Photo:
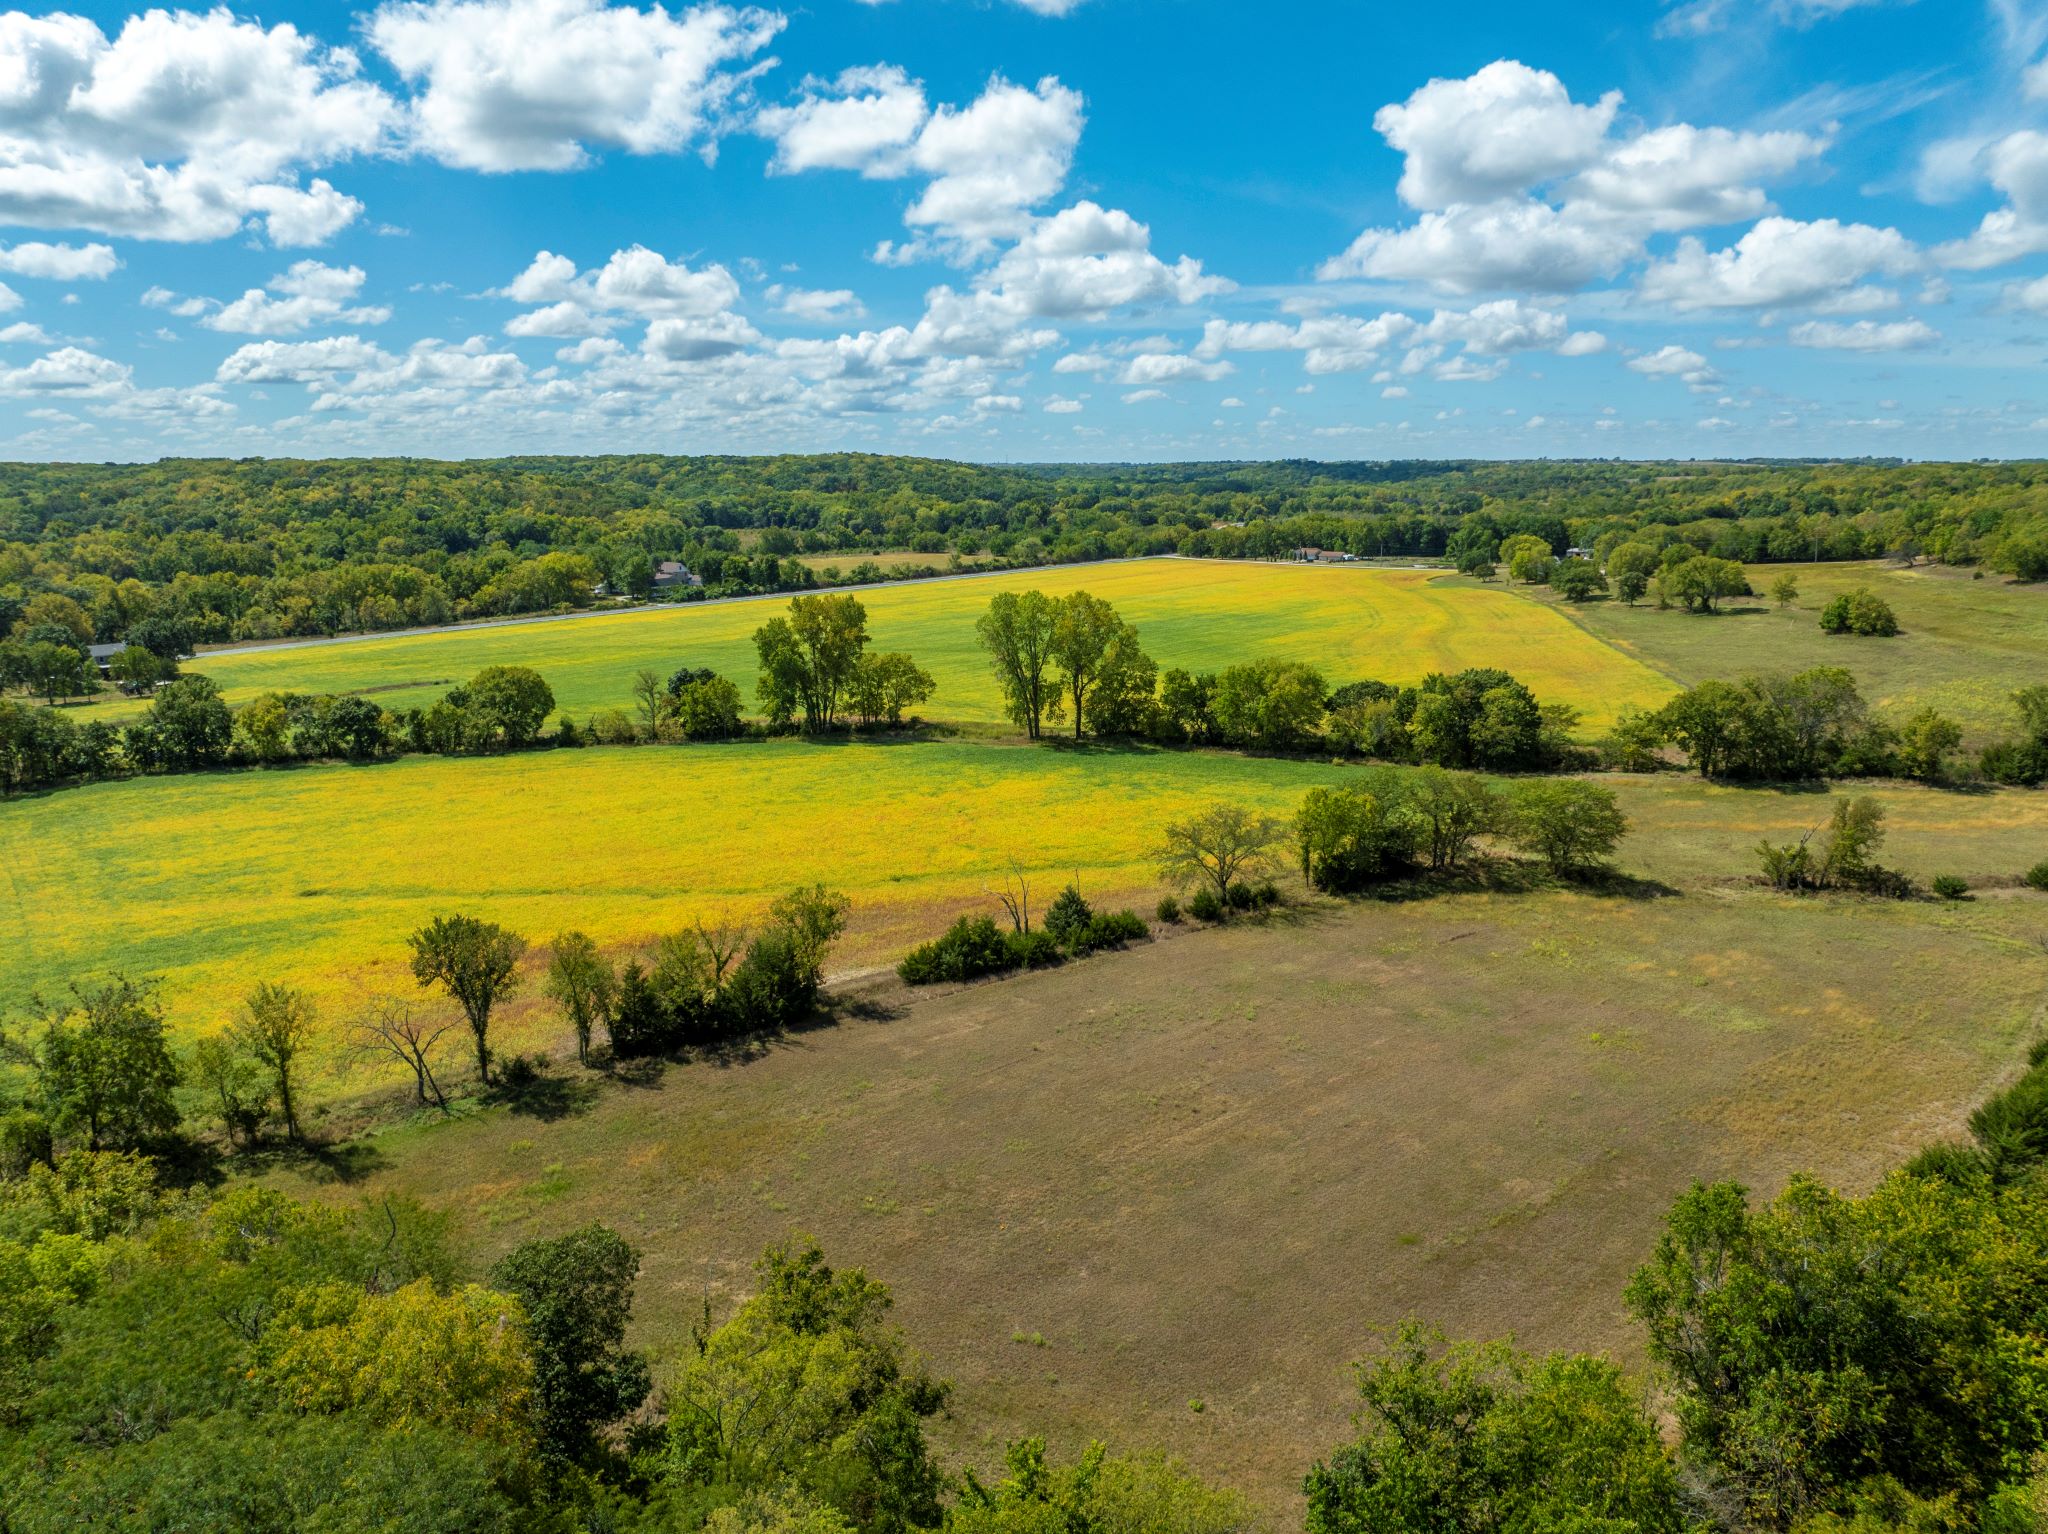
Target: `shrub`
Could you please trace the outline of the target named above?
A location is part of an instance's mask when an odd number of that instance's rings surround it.
[[[1554,564],[1550,576],[1550,585],[1572,603],[1582,603],[1606,588],[1606,581],[1599,568],[1594,562],[1583,559],[1565,559]]]
[[[1198,920],[1215,922],[1222,919],[1225,913],[1223,903],[1212,889],[1204,887],[1195,891],[1188,904],[1188,913]]]
[[[1819,622],[1823,631],[1830,634],[1846,633],[1874,637],[1889,637],[1897,635],[1899,630],[1895,616],[1888,603],[1864,587],[1839,595],[1830,601],[1822,611]]]
[[[1253,892],[1254,904],[1259,907],[1266,907],[1278,904],[1281,898],[1279,888],[1275,882],[1269,879],[1255,886]]]
[[[734,971],[724,996],[727,1027],[740,1031],[763,1031],[791,1027],[803,1021],[815,1008],[818,994],[817,975],[806,966],[797,936],[786,928],[772,927],[756,938]]]
[[[1397,795],[1356,785],[1310,789],[1295,820],[1295,835],[1303,878],[1310,888],[1336,893],[1349,893],[1399,872],[1412,862],[1416,854],[1419,827]]]
[[[1182,918],[1182,907],[1176,896],[1169,894],[1160,898],[1155,909],[1158,920],[1168,924],[1178,924]],[[2039,866],[2044,875],[2044,881],[2048,881],[2048,862]],[[2048,882],[2039,887],[2048,888]]]
[[[730,738],[741,733],[741,696],[734,682],[707,672],[691,672],[686,669],[670,679],[668,699],[661,706],[664,733],[672,733],[688,741]]]
[[[1937,1142],[1927,1146],[1906,1162],[1902,1169],[1908,1175],[1944,1182],[1960,1187],[1968,1187],[1984,1180],[1988,1172],[1986,1160],[1978,1148],[1954,1142]]]
[[[34,1165],[53,1166],[53,1137],[49,1123],[43,1116],[28,1109],[19,1109],[0,1117],[0,1181],[25,1178]]]
[[[2023,876],[2024,882],[2027,886],[2036,890],[2048,891],[2048,859],[2031,866]]]
[[[586,729],[586,738],[602,745],[630,744],[638,740],[638,729],[633,719],[623,709],[613,708],[600,712],[592,717]]]
[[[1601,786],[1569,779],[1527,781],[1513,786],[1508,795],[1507,831],[1511,841],[1521,850],[1541,859],[1552,872],[1564,873],[1602,866],[1613,854],[1629,825],[1612,791]]]
[[[1953,875],[1942,875],[1934,878],[1931,885],[1934,894],[1943,899],[1950,900],[1960,900],[1967,897],[1970,887],[1963,878]]]
[[[2048,751],[2038,742],[2031,740],[2010,740],[1993,743],[1983,749],[1978,766],[1985,779],[2002,785],[2031,787],[2039,785],[2048,774]]]
[[[1775,844],[1765,841],[1756,847],[1765,880],[1775,888],[1783,890],[1799,890],[1808,887],[1813,877],[1811,852],[1807,841],[1803,840],[1795,843]]]
[[[1233,881],[1227,888],[1227,899],[1230,910],[1248,911],[1254,908],[1256,901],[1254,887],[1244,881]]]
[[[668,1014],[650,983],[645,968],[637,962],[628,962],[621,973],[618,994],[607,1026],[612,1053],[618,1059],[642,1058],[662,1053],[670,1044]]]
[[[1033,932],[1010,932],[1003,939],[1008,962],[1006,968],[1042,969],[1059,965],[1065,956],[1061,944],[1050,934],[1042,930]]]
[[[990,917],[962,917],[941,937],[911,950],[898,966],[898,974],[907,983],[915,985],[967,980],[1013,967],[1012,949]],[[1011,934],[1021,939],[1025,934]]]
[[[1061,946],[1073,950],[1086,933],[1095,915],[1075,884],[1070,883],[1061,890],[1048,909],[1043,920],[1043,927]]]
[[[1981,1149],[1992,1179],[2002,1184],[2018,1181],[2048,1156],[2048,1072],[2036,1067],[2008,1088],[1989,1099],[1970,1117],[1969,1128]]]
[[[1093,952],[1147,939],[1151,933],[1144,920],[1133,911],[1097,913],[1091,919],[1085,931],[1072,946],[1076,954]]]

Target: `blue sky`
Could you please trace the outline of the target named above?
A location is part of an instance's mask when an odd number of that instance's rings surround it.
[[[2048,456],[2048,0],[1683,0],[1579,5],[1296,3],[1252,9],[1218,0],[827,0],[789,7],[642,7],[591,0],[399,0],[382,5],[142,12],[105,5],[0,18],[0,456],[81,459],[271,454],[876,450],[995,460],[1263,457]]]

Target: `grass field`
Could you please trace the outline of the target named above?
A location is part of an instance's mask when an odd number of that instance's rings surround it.
[[[1034,877],[1041,905],[1070,877],[1094,898],[1150,905],[1157,890],[1152,857],[1164,823],[1219,798],[1287,815],[1310,785],[1337,781],[1353,768],[1216,753],[950,743],[780,743],[599,749],[475,759],[413,757],[359,768],[338,764],[104,783],[0,808],[0,1011],[18,1009],[34,991],[58,995],[66,978],[114,969],[160,977],[180,1035],[209,1033],[256,980],[285,980],[311,989],[331,1019],[345,1015],[366,989],[410,989],[403,939],[431,916],[456,909],[498,920],[542,944],[560,929],[583,928],[611,947],[638,945],[700,917],[747,919],[791,885],[823,879],[848,892],[856,909],[837,967],[884,966],[964,909],[994,909],[989,891],[1014,862]],[[1628,869],[1677,885],[1747,875],[1760,836],[1792,837],[1827,814],[1825,794],[1718,788],[1672,776],[1612,780],[1640,830],[1623,858]],[[1893,859],[1914,875],[2011,876],[2048,853],[2048,794],[1961,795],[1888,785]],[[508,1041],[534,1039],[547,1026],[530,996],[508,1015]]]
[[[1867,699],[1891,716],[1902,716],[1921,706],[1934,706],[1963,724],[1972,746],[2011,731],[2017,724],[2008,696],[2015,688],[2048,679],[2048,589],[2020,585],[1994,575],[1976,581],[1968,571],[1932,566],[1905,569],[1873,563],[1750,567],[1750,583],[1761,594],[1787,569],[1797,577],[1801,592],[1794,606],[1780,611],[1764,597],[1706,616],[1603,601],[1572,608],[1547,591],[1516,590],[1574,619],[1592,634],[1679,682],[1688,683],[1752,671],[1787,671],[1819,665],[1844,665],[1856,675]],[[1819,611],[1834,595],[1866,585],[1892,604],[1904,632],[1890,639],[1823,635],[1818,626]]]
[[[973,626],[995,591],[1036,587],[1057,594],[1084,588],[1114,604],[1161,666],[1212,670],[1267,655],[1315,663],[1334,683],[1366,677],[1409,683],[1429,672],[1492,664],[1514,671],[1543,699],[1578,706],[1596,726],[1630,703],[1655,703],[1672,691],[1665,678],[1561,617],[1499,588],[1447,585],[1428,572],[1315,568],[1165,559],[1012,572],[985,578],[910,583],[862,592],[875,648],[908,651],[936,677],[939,690],[923,711],[927,718],[980,724],[1001,720],[1001,699]],[[370,691],[389,708],[426,702],[488,663],[526,663],[547,677],[562,707],[577,714],[630,703],[630,679],[643,666],[665,674],[683,664],[710,666],[739,680],[751,706],[755,673],[753,631],[787,605],[778,599],[652,609],[546,623],[204,655],[189,668],[213,677],[235,703],[265,691]],[[112,718],[129,706],[111,700],[94,710]]]
[[[598,1087],[571,1116],[545,1123],[501,1111],[379,1134],[353,1160],[367,1179],[331,1197],[402,1188],[450,1210],[482,1254],[601,1218],[644,1247],[636,1333],[673,1356],[703,1300],[727,1309],[762,1245],[801,1231],[896,1287],[899,1320],[959,1391],[944,1440],[954,1455],[988,1465],[1005,1437],[1044,1430],[1069,1449],[1090,1437],[1173,1450],[1257,1496],[1280,1528],[1299,1527],[1298,1477],[1349,1432],[1346,1363],[1369,1347],[1374,1328],[1420,1314],[1459,1334],[1641,1354],[1618,1295],[1670,1199],[1696,1177],[1738,1176],[1768,1190],[1801,1167],[1857,1187],[1957,1120],[2019,1058],[2048,984],[2048,899],[2026,895],[1959,906],[1786,900],[1755,891],[1688,890],[1673,899],[1552,894],[1307,908],[1274,927],[1194,931],[1054,972],[872,1007],[865,1018],[781,1041],[752,1060],[672,1066],[654,1088]]]

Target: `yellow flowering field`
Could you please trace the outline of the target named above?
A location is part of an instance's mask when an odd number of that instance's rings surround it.
[[[1001,701],[973,625],[1000,589],[1087,590],[1114,604],[1161,666],[1214,671],[1235,662],[1270,656],[1316,664],[1334,684],[1368,678],[1407,684],[1430,672],[1496,665],[1525,680],[1541,701],[1571,704],[1597,729],[1628,704],[1655,705],[1676,690],[1664,676],[1551,609],[1503,589],[1452,581],[1435,571],[1155,559],[1010,572],[988,577],[910,583],[863,592],[874,647],[914,654],[939,683],[926,717],[966,723],[999,722]],[[487,664],[534,666],[548,679],[562,707],[578,715],[628,703],[631,678],[641,667],[709,666],[738,680],[751,704],[755,670],[752,633],[787,604],[781,597],[663,608],[438,633],[204,655],[189,668],[213,677],[237,704],[262,691],[370,691],[389,708],[423,703]],[[111,700],[99,706],[110,717],[133,708]]]
[[[834,969],[886,964],[966,908],[995,910],[987,891],[1013,863],[1032,872],[1041,906],[1071,877],[1093,898],[1154,899],[1151,855],[1165,821],[1222,797],[1285,813],[1336,767],[1201,753],[952,745],[812,744],[795,741],[695,747],[596,748],[477,759],[413,758],[362,767],[329,765],[106,783],[0,806],[1,1016],[17,1012],[33,991],[60,996],[66,980],[116,970],[159,977],[178,1033],[189,1038],[218,1028],[237,998],[260,980],[284,981],[314,989],[330,1019],[343,1017],[365,988],[411,991],[404,938],[433,915],[457,910],[497,920],[542,944],[557,930],[580,927],[614,948],[643,942],[698,918],[747,920],[788,887],[821,879],[850,894],[855,917]]]
[[[852,926],[832,961],[837,973],[887,965],[963,911],[997,912],[992,890],[1014,866],[1029,874],[1039,910],[1071,878],[1094,900],[1150,908],[1159,891],[1152,860],[1164,824],[1219,799],[1289,816],[1309,787],[1337,781],[1353,767],[1202,752],[976,743],[810,743],[794,740],[706,746],[618,748],[242,771],[99,784],[0,805],[0,1018],[18,1015],[32,993],[60,996],[67,981],[117,971],[160,979],[177,1033],[187,1039],[219,1028],[237,999],[258,981],[284,981],[313,990],[336,1031],[367,991],[415,992],[405,964],[405,935],[436,914],[459,911],[496,919],[542,946],[556,931],[579,927],[617,951],[700,919],[748,921],[791,885],[824,880],[852,897]],[[1635,828],[1620,856],[1624,868],[1674,887],[1722,888],[1751,871],[1759,838],[1790,839],[1827,815],[1828,795],[1720,788],[1678,775],[1611,779]],[[1891,811],[1885,860],[1924,881],[1939,873],[2009,878],[2048,853],[2048,794],[2013,791],[1964,795],[1887,783],[1876,790]],[[513,1043],[552,1028],[529,988],[508,1019]]]

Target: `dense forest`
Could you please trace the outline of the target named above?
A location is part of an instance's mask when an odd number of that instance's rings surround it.
[[[1625,530],[1740,562],[1869,558],[1903,551],[2037,578],[2048,574],[2048,464],[1851,462],[1443,462],[985,466],[880,455],[279,461],[173,460],[141,465],[0,465],[0,634],[15,628],[37,595],[62,594],[87,614],[95,643],[134,641],[159,652],[199,643],[397,627],[649,596],[656,560],[681,560],[703,583],[673,597],[805,588],[821,578],[792,555],[843,555],[842,580],[880,576],[863,554],[902,549],[950,560],[1019,565],[1169,553],[1259,559],[1306,544],[1371,557],[1492,557],[1502,537],[1532,533],[1558,553]]]

